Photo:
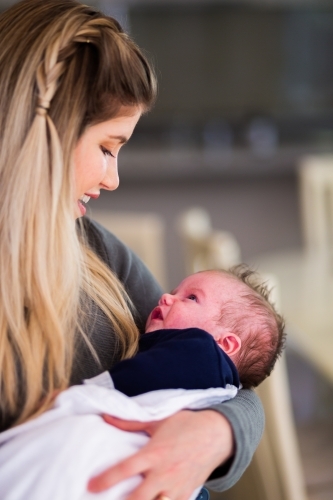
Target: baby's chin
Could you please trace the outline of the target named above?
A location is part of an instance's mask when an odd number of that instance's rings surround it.
[[[147,333],[151,333],[155,331],[161,329],[158,326],[154,325],[155,326],[151,325],[147,327],[146,327],[145,331],[145,335]]]
[[[151,315],[150,315],[147,320],[145,328],[145,333],[150,333],[164,328],[164,322],[162,318],[152,318]]]

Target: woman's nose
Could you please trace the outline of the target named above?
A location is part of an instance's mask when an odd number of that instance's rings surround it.
[[[172,305],[172,304],[174,300],[174,296],[168,293],[166,293],[162,295],[159,301],[159,305]]]
[[[101,187],[104,189],[111,190],[111,191],[117,189],[119,185],[119,180],[118,169],[117,158],[115,158],[111,165],[108,168],[105,176],[101,183]]]

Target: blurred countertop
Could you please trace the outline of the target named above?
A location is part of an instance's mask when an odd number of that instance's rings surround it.
[[[272,150],[255,151],[248,148],[218,149],[209,149],[190,147],[164,147],[156,148],[140,147],[130,144],[120,152],[119,163],[122,180],[137,181],[151,181],[184,180],[188,179],[195,180],[206,180],[245,177],[266,177],[293,174],[297,169],[300,158],[310,155],[333,153],[333,147],[294,145],[281,146]]]

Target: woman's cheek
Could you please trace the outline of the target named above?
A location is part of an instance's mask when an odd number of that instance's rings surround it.
[[[89,188],[93,188],[99,186],[103,180],[106,175],[108,165],[107,160],[106,158],[103,158],[98,161],[96,160],[89,170],[89,181],[87,177],[87,184],[89,184]]]

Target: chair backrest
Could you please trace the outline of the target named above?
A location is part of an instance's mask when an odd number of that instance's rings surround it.
[[[271,375],[255,389],[265,408],[266,424],[263,437],[254,456],[252,467],[257,473],[262,495],[267,500],[307,500],[305,481],[303,472],[291,400],[285,354],[284,352],[282,357],[278,360]],[[280,285],[277,276],[271,273],[260,274],[270,290],[270,299],[278,311],[281,311],[280,298]]]
[[[212,494],[211,500],[304,500],[308,499],[299,451],[289,392],[289,387],[284,357],[278,361],[273,373],[256,390],[264,406],[266,418],[266,424],[263,436],[255,453],[252,462],[235,486],[223,494]]]
[[[290,395],[285,355],[276,363],[272,373],[256,390],[262,402],[265,411],[266,421],[264,433],[250,465],[243,476],[233,488],[227,492],[226,496],[212,495],[212,500],[224,499],[233,500],[245,499],[250,500],[307,500],[306,488],[299,449]],[[266,274],[261,276],[271,290],[270,298],[279,310],[279,282],[274,274]]]
[[[98,222],[114,234],[138,255],[152,273],[156,279],[164,289],[167,289],[166,276],[165,243],[165,227],[163,219],[158,215],[154,213],[149,213],[115,212],[99,210],[94,210],[91,217]]]
[[[247,471],[235,487],[227,492],[226,497],[230,500],[245,498],[251,500],[307,500],[305,486],[290,398],[285,360],[283,356],[277,363],[270,377],[265,380],[256,390],[261,398],[266,413],[266,425],[263,437],[255,454],[252,462]],[[240,250],[236,240],[230,233],[226,233],[212,230],[208,213],[202,209],[196,209],[189,210],[181,215],[179,222],[180,231],[187,251],[185,259],[189,272],[218,267],[226,268],[240,262]],[[277,277],[272,274],[266,274],[261,276],[271,290],[270,298],[279,310],[279,285]],[[212,494],[212,500],[221,496]]]
[[[308,156],[301,159],[299,167],[299,176],[301,215],[304,239],[306,248],[311,251],[328,255],[332,255],[333,245],[333,155],[323,155],[321,156]]]
[[[181,214],[178,220],[178,229],[182,239],[185,253],[185,265],[187,274],[207,269],[217,268],[226,269],[240,262],[241,255],[239,245],[234,237],[230,232],[212,229],[209,213],[201,207],[194,207],[187,210]]]
[[[254,456],[252,466],[257,472],[264,498],[268,500],[306,500],[307,498],[305,482],[299,450],[290,397],[285,359],[284,355],[277,363],[272,373],[256,390],[264,406],[266,417],[266,428],[262,439]]]

